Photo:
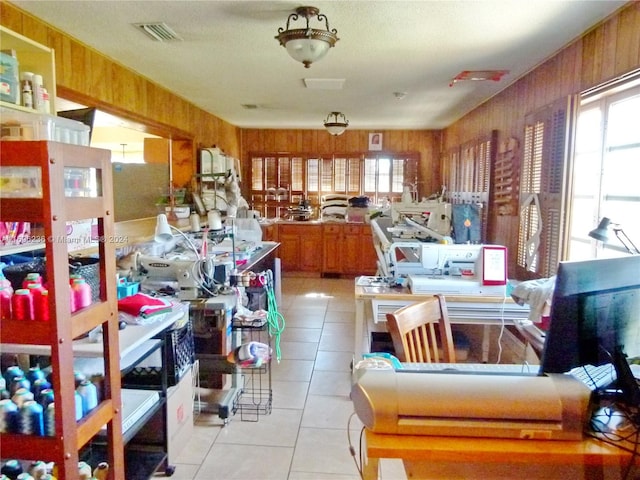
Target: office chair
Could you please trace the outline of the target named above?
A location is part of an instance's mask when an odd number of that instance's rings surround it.
[[[402,362],[436,363],[440,362],[455,363],[455,351],[445,298],[441,295],[435,295],[426,300],[400,308],[394,312],[386,314],[387,326],[393,342],[396,357]],[[436,324],[438,328],[436,333]]]

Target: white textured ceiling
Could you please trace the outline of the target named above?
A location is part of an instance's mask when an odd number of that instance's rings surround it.
[[[330,27],[337,29],[339,40],[326,57],[307,69],[290,58],[274,37],[279,27],[285,27],[287,15],[303,4],[285,1],[50,1],[16,0],[12,3],[169,89],[207,111],[241,128],[320,128],[329,111],[343,111],[354,129],[439,129],[447,126],[510,84],[621,6],[625,1],[567,0],[311,1],[328,18]],[[178,42],[153,42],[131,24],[164,21],[185,40]],[[463,70],[510,70],[500,82],[461,82],[449,87],[452,78]],[[345,79],[343,90],[308,90],[303,78]],[[407,92],[406,98],[398,101],[393,92]],[[257,109],[242,108],[244,104],[258,105]]]

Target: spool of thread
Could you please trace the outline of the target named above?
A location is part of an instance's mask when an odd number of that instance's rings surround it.
[[[49,302],[49,294],[48,290],[44,289],[34,299],[34,316],[35,320],[44,321],[50,321]]]
[[[16,393],[17,390],[21,389],[25,389],[29,392],[31,387],[31,382],[24,376],[20,376],[18,377],[14,377],[10,383],[9,388],[12,395]]]
[[[82,405],[82,411],[83,415],[88,414],[92,410],[97,407],[98,403],[97,389],[96,389],[95,385],[88,380],[83,380],[77,389],[77,391],[81,397]]]
[[[0,402],[0,433],[19,433],[20,428],[19,407],[10,399],[2,399]]]
[[[83,381],[87,380],[87,378],[85,374],[79,371],[74,371],[74,382],[76,390],[79,387]]]
[[[7,367],[3,376],[5,380],[7,385],[9,385],[15,376],[16,377],[24,376],[24,371],[17,365],[13,365],[8,367]]]
[[[17,289],[12,296],[12,317],[14,320],[23,321],[32,320],[33,316],[33,306],[32,297],[28,289]]]
[[[36,314],[36,310],[40,309],[40,306],[42,302],[42,296],[46,289],[39,283],[30,283],[27,288],[31,294],[32,300],[31,299],[32,307],[32,320],[38,320],[41,318]],[[48,302],[48,296],[47,299]]]
[[[0,287],[0,318],[3,320],[7,320],[12,318],[12,301],[13,291],[5,287]]]
[[[91,480],[92,474],[91,466],[87,463],[83,461],[82,461],[78,463],[78,471],[80,480]]]
[[[31,400],[23,403],[20,408],[21,424],[21,433],[29,435],[44,436],[44,422],[43,407],[35,401]]]
[[[18,460],[12,459],[7,461],[1,466],[0,472],[5,475],[11,479],[14,479],[23,472],[22,464]]]
[[[100,462],[93,472],[93,477],[97,480],[107,480],[108,476],[109,468],[109,464],[105,462]]]
[[[0,288],[3,288],[13,293],[13,288],[11,282],[4,275],[0,270]]]
[[[35,480],[39,480],[44,477],[47,473],[47,464],[42,461],[35,461],[31,463],[29,468],[29,472]]]
[[[43,391],[52,388],[51,383],[44,378],[38,379],[32,382],[32,391],[36,400],[39,401]]]
[[[75,297],[73,287],[72,289],[72,284],[69,285],[70,309],[71,314],[77,310]]]
[[[221,230],[222,228],[222,221],[220,216],[220,212],[216,210],[212,210],[210,211],[209,211],[207,216],[208,220],[208,225],[209,229],[214,230]]]
[[[46,408],[44,416],[44,420],[45,436],[55,436],[55,403],[50,403]]]
[[[25,376],[31,382],[32,386],[36,380],[41,379],[45,380],[46,379],[46,375],[45,374],[39,366],[33,366],[35,367],[30,367]]]
[[[83,415],[83,400],[80,394],[76,391],[74,395],[75,401],[75,420],[78,421],[82,419]]]
[[[73,293],[76,310],[78,310],[90,306],[92,302],[92,294],[90,285],[85,281],[87,280],[81,278],[79,279],[75,279],[72,286],[72,293]]]
[[[20,388],[12,395],[11,400],[20,408],[27,402],[34,401],[34,395],[28,390],[24,388]]]
[[[42,284],[42,278],[40,274],[36,272],[29,272],[23,280],[22,284],[22,288],[27,288],[32,284]]]
[[[42,408],[47,408],[49,404],[53,403],[54,401],[54,392],[52,388],[48,388],[40,391],[39,397],[38,399],[39,403],[44,407]]]
[[[190,227],[193,232],[199,232],[201,228],[200,225],[200,219],[198,214],[193,212],[190,216]]]

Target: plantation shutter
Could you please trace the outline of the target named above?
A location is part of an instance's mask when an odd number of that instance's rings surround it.
[[[525,127],[520,189],[520,221],[516,270],[518,278],[526,279],[550,277],[554,275],[563,252],[563,203],[567,175],[566,170],[569,147],[568,134],[573,116],[573,98],[563,99],[525,117]]]

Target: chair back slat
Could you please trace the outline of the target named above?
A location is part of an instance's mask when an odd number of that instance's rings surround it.
[[[425,363],[440,362],[441,357],[444,362],[455,363],[455,352],[446,304],[444,297],[440,295],[435,295],[423,301],[406,306],[386,315],[388,329],[391,335],[396,355],[401,362],[416,362]]]

